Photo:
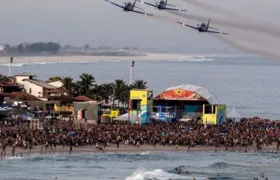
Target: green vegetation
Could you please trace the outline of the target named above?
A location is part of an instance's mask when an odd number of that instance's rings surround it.
[[[97,84],[95,78],[90,74],[84,73],[80,75],[79,80],[75,81],[69,76],[65,77],[61,77],[55,76],[48,78],[47,82],[61,81],[67,93],[70,97],[85,96],[100,101],[107,103],[111,101],[115,104],[116,99],[119,105],[121,102],[123,105],[127,105],[129,98],[129,94],[131,89],[147,89],[147,82],[141,80],[137,80],[131,85],[127,84],[124,80],[120,79],[116,79],[111,83]],[[5,76],[0,74],[0,81],[5,82],[13,82],[13,78]]]
[[[34,43],[22,44],[22,43],[16,46],[11,46],[8,44],[5,45],[4,50],[6,53],[13,54],[18,54],[22,55],[29,54],[36,54],[45,53],[54,54],[59,52],[60,48],[61,47],[59,43],[50,42],[44,43],[46,42],[37,42],[39,43]]]
[[[114,101],[117,100],[119,106],[119,103],[125,104],[124,105],[128,103],[130,90],[133,89],[146,89],[147,87],[147,82],[146,82],[142,80],[136,80],[131,86],[127,84],[124,80],[120,79],[115,79],[113,83],[96,84],[95,78],[92,75],[84,73],[80,75],[79,80],[75,82],[71,77],[62,77],[64,78],[56,77],[50,77],[49,80],[54,80],[52,81],[61,80],[62,82],[64,87],[68,93],[68,95],[72,97],[81,96],[86,96],[93,99],[107,103],[110,101],[116,102]]]

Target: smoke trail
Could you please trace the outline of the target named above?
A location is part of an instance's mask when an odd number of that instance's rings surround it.
[[[162,15],[157,14],[156,16],[152,16],[152,18],[153,18],[163,21],[170,23],[174,23],[172,24],[176,23],[176,19],[169,16],[165,16],[161,14]]]
[[[252,19],[250,20],[256,20],[251,18],[250,18],[240,14],[236,12],[231,12],[223,9],[217,6],[211,6],[207,4],[207,5],[201,2],[199,2],[195,0],[182,0],[183,2],[192,4],[200,7],[204,9],[214,11],[212,12],[218,13],[225,14],[231,17],[236,17],[240,20],[245,19],[243,18],[247,18],[248,20]]]
[[[214,24],[222,26],[237,28],[242,29],[247,31],[249,30],[261,33],[266,33],[275,37],[280,38],[280,30],[278,29],[272,28],[270,29],[264,26],[258,24],[239,22],[234,22],[229,20],[225,20],[216,18],[212,18],[212,24]],[[203,22],[207,20],[208,18],[209,17],[196,15],[190,14],[182,14],[178,12],[174,12],[168,11],[170,13],[174,15],[189,19]]]
[[[240,42],[237,42],[228,38],[224,36],[214,35],[212,34],[214,37],[229,45],[234,48],[245,52],[256,54],[261,56],[268,57],[273,59],[280,60],[280,54],[274,52],[269,50],[266,50],[262,48],[253,46],[254,45],[246,45]]]
[[[258,34],[261,32],[257,32],[256,37],[252,37],[254,36],[253,32],[241,32],[247,29],[245,28],[238,28],[242,30],[238,31],[237,29],[230,29],[229,33],[230,33],[230,38],[234,38],[234,41],[233,39],[229,39],[229,37],[213,34],[209,34],[211,35],[218,39],[226,44],[230,45],[232,48],[240,50],[246,52],[255,54],[273,59],[275,59],[280,60],[280,52],[279,54],[277,50],[271,48],[276,47],[272,45],[270,41],[266,42],[265,43],[263,39],[255,38],[258,37],[264,37],[263,34]],[[209,18],[206,17],[193,15],[191,14],[185,14],[183,15],[179,13],[175,12],[168,12],[172,15],[179,16],[181,17],[199,21],[205,21]],[[228,25],[229,23],[222,20],[221,19],[221,24],[219,20],[218,22],[220,23],[212,23],[214,24],[218,24],[227,25],[227,26],[237,28],[235,24],[231,24],[231,26]],[[243,42],[246,40],[247,44]]]

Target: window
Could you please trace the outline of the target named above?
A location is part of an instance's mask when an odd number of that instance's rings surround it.
[[[216,106],[214,104],[213,108],[213,112],[211,113],[215,114],[216,112]]]
[[[32,93],[32,89],[30,87],[29,89],[29,93],[31,94]]]
[[[204,113],[207,114],[212,114],[212,105],[205,105]]]

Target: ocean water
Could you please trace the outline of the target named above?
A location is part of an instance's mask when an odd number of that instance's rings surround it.
[[[148,82],[148,86],[154,90],[155,94],[159,93],[169,87],[184,84],[191,84],[203,87],[207,89],[220,100],[220,102],[227,105],[229,111],[234,106],[243,116],[257,116],[275,119],[280,119],[280,113],[279,109],[280,103],[278,96],[280,92],[280,62],[268,60],[260,57],[247,55],[204,55],[206,56],[183,57],[180,59],[169,59],[149,61],[138,61],[135,59],[135,66],[133,74],[133,79],[142,79]],[[108,61],[99,61],[89,62],[85,61],[79,62],[49,63],[19,64],[14,64],[12,68],[12,74],[27,72],[34,74],[41,79],[47,79],[51,76],[71,76],[77,80],[81,73],[89,73],[93,75],[98,83],[104,83],[111,82],[115,79],[123,79],[129,83],[129,69],[131,62],[122,60],[122,56],[117,59],[113,59]],[[3,75],[8,73],[8,68],[6,64],[0,64],[0,71]]]
[[[186,180],[195,177],[197,180],[209,178],[211,180],[224,180],[228,179],[237,180],[251,180],[255,177],[261,178],[262,173],[270,180],[278,180],[280,176],[279,168],[280,162],[280,154],[266,153],[238,153],[230,152],[226,153],[218,152],[150,152],[129,153],[79,154],[60,154],[38,155],[34,154],[27,157],[19,158],[11,158],[0,162],[0,180],[52,180],[56,177],[60,180],[111,180],[113,179],[120,180]],[[181,166],[181,175],[175,169]]]

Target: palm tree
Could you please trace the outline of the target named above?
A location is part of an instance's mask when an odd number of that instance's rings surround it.
[[[48,82],[63,81],[64,80],[60,77],[56,76],[53,77],[50,77],[48,80]]]
[[[116,79],[114,82],[114,87],[113,85],[114,89],[113,88],[114,92],[114,100],[118,100],[118,105],[119,107],[119,102],[120,102],[123,96],[123,91],[127,88],[127,84],[122,80],[120,79]]]
[[[95,99],[102,101],[105,101],[103,102],[108,103],[110,98],[113,96],[113,83],[107,83],[99,85],[98,86],[97,84],[93,90],[93,93],[95,97]]]
[[[123,106],[127,105],[130,98],[129,95],[130,97],[130,90],[133,88],[129,85],[125,84],[122,88],[119,101],[122,102]]]
[[[102,86],[103,93],[101,95],[102,97],[106,104],[107,103],[108,103],[112,96],[113,96],[114,88],[114,84],[112,83],[106,83],[100,86]]]
[[[0,74],[0,81],[7,82],[11,82],[13,78],[14,77],[10,77]]]
[[[80,77],[81,80],[77,82],[77,84],[79,88],[79,94],[85,95],[86,96],[90,96],[90,93],[92,89],[95,82],[96,82],[94,77],[93,76],[89,74],[83,73]]]
[[[74,84],[73,86],[74,83],[72,78],[70,77],[63,77],[62,81],[63,85],[63,86],[67,91],[68,96],[72,96],[73,94],[73,90]]]
[[[137,80],[132,84],[132,88],[137,89],[146,89],[147,87],[147,82],[143,80]]]

